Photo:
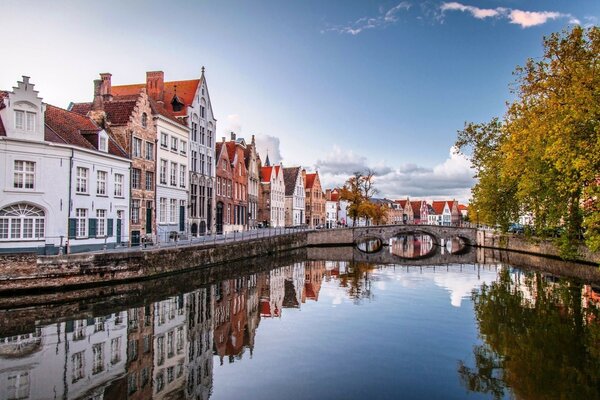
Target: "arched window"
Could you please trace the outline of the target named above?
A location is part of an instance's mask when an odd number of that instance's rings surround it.
[[[42,239],[45,235],[45,215],[44,211],[37,207],[29,204],[22,203],[6,207],[0,210],[0,240],[5,239],[15,240],[28,239]]]
[[[142,115],[142,121],[141,119],[142,126],[143,128],[147,128],[147,115],[148,114],[144,113]]]

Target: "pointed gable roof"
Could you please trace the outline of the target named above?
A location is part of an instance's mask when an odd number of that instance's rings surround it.
[[[273,171],[274,167],[270,166],[263,166],[261,169],[261,182],[264,183],[269,183],[271,180],[271,175]]]
[[[283,168],[283,174],[285,189],[285,196],[293,196],[295,190],[297,178],[300,173],[300,167],[292,167],[288,168]]]
[[[310,189],[312,189],[314,185],[318,173],[307,173],[305,179],[305,188]]]
[[[402,208],[403,209],[405,208],[408,200],[396,200],[394,201],[397,205],[398,203]]]
[[[440,215],[444,214],[443,213],[446,202],[447,201],[433,201],[432,203],[432,207],[435,213],[435,214]]]

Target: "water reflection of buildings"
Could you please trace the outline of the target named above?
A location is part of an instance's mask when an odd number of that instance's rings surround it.
[[[127,311],[128,318],[127,325],[127,391],[128,399],[137,400],[147,399],[152,397],[152,383],[154,363],[154,348],[153,344],[154,330],[154,318],[153,307],[149,306],[132,308]]]
[[[405,235],[402,235],[395,237],[390,240],[390,252],[394,255],[405,258],[416,258],[424,256],[430,253],[433,248],[433,239],[431,236],[424,234],[409,234]]]
[[[127,312],[121,312],[110,316],[85,319],[59,323],[36,329],[34,333],[0,339],[0,399],[25,399],[48,398],[48,392],[55,398],[84,398],[103,399],[106,392],[118,392],[122,391],[116,383],[117,378],[125,376],[126,364]]]
[[[213,336],[214,322],[213,318],[214,312],[214,286],[200,289],[191,293],[186,294],[187,312],[187,352],[188,356],[186,373],[187,377],[186,392],[186,399],[205,400],[209,398],[212,390],[213,362]]]

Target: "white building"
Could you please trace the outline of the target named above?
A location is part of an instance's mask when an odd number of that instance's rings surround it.
[[[326,224],[325,224],[327,228],[333,228],[337,227],[337,214],[338,202],[334,201],[327,200],[326,203],[325,207],[326,215]]]
[[[293,167],[289,168],[283,168],[285,191],[285,226],[298,226],[305,223],[305,193],[303,176],[301,172],[301,167]]]
[[[33,251],[56,254],[68,244],[69,251],[87,251],[116,246],[122,242],[121,232],[128,232],[130,162],[124,150],[103,130],[86,117],[49,105],[44,104],[27,77],[10,91],[0,92],[0,163],[4,172],[0,174],[0,252]]]
[[[176,239],[187,232],[186,226],[188,205],[188,178],[189,129],[177,120],[174,115],[167,110],[159,102],[151,102],[154,113],[153,117],[156,123],[158,140],[157,159],[158,180],[156,184],[156,199],[158,207],[157,222],[157,233],[159,240],[164,242]]]
[[[263,200],[266,204],[262,214],[269,223],[270,227],[285,227],[285,187],[283,175],[283,167],[279,166],[266,166],[261,168],[261,183],[263,194]]]

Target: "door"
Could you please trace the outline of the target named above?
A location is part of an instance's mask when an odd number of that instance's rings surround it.
[[[193,223],[191,226],[191,235],[194,237],[196,237],[198,233],[198,227],[197,223]]]
[[[139,246],[140,244],[140,231],[136,230],[135,230],[131,232],[131,246]]]
[[[122,241],[122,221],[124,216],[124,212],[123,210],[119,210],[117,211],[116,230],[116,243],[121,245]]]
[[[216,212],[216,228],[217,234],[219,234],[223,233],[223,205],[222,201],[217,203]]]
[[[212,218],[212,205],[211,198],[209,198],[207,204],[208,202],[207,209],[207,223],[206,230],[210,231],[211,230]],[[209,196],[211,192],[209,188]]]
[[[185,230],[185,207],[184,205],[180,205],[179,210],[179,231],[182,232]]]
[[[152,232],[152,209],[151,207],[147,207],[146,210],[146,232],[147,234],[151,234]]]

